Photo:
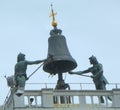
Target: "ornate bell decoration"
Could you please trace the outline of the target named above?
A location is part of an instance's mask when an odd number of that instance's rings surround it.
[[[52,13],[51,15],[53,18],[52,25],[54,28],[54,29],[50,31],[50,36],[48,40],[48,54],[47,59],[48,59],[44,64],[43,69],[44,71],[49,73],[52,74],[67,72],[72,70],[77,67],[77,63],[76,62],[72,57],[70,54],[69,50],[68,49],[65,37],[61,34],[62,32],[62,30],[58,29],[57,28],[57,22],[56,24],[54,16],[55,14],[52,9]]]

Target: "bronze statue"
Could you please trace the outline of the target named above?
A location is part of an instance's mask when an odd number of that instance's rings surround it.
[[[15,70],[13,71],[15,71],[14,75],[15,81],[15,86],[17,89],[16,95],[17,94],[19,96],[23,94],[26,80],[28,80],[26,72],[27,68],[27,64],[28,65],[38,64],[44,62],[45,60],[30,61],[25,60],[25,54],[21,53],[19,53],[17,57],[17,62],[15,66]]]
[[[91,72],[93,74],[89,77],[93,78],[93,81],[97,90],[106,90],[106,84],[108,84],[108,82],[104,76],[103,75],[103,68],[102,64],[97,61],[96,57],[92,55],[89,59],[90,60],[90,64],[94,65],[93,66],[87,69],[87,70],[75,72],[68,72],[71,74],[75,74],[80,75]],[[104,100],[102,96],[100,98],[101,103],[104,103]],[[110,99],[111,101],[110,97],[107,99]]]

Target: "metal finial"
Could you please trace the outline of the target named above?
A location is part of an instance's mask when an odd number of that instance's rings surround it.
[[[52,7],[53,5],[51,3],[51,12],[50,17],[52,17],[52,26],[55,27],[57,26],[57,22],[55,20],[55,15],[58,13],[55,13]]]

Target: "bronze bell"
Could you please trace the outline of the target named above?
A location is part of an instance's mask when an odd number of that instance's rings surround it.
[[[62,30],[55,28],[52,31],[51,29],[50,35],[51,35],[48,40],[48,54],[47,59],[48,59],[44,64],[43,69],[44,71],[49,73],[52,74],[67,72],[72,70],[77,67],[77,63],[76,62],[72,57],[70,54],[70,53],[68,49],[65,37],[62,34],[61,36]]]

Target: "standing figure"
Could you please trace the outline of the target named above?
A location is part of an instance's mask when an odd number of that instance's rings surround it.
[[[14,74],[15,84],[16,90],[17,88],[16,95],[18,95],[19,96],[23,94],[24,92],[25,83],[28,78],[27,77],[26,71],[27,69],[27,65],[38,64],[44,62],[45,60],[30,61],[25,60],[25,55],[23,53],[19,53],[17,57],[17,62],[15,66],[15,71],[14,69],[15,73]]]
[[[106,79],[103,75],[103,68],[102,64],[101,64],[97,61],[96,57],[92,55],[89,59],[90,60],[90,64],[94,65],[93,66],[87,69],[87,70],[75,72],[70,72],[68,73],[73,74],[82,75],[82,74],[91,72],[92,74],[91,78],[93,78],[93,81],[95,85],[97,91],[98,90],[105,90],[106,88],[106,84],[108,83]],[[102,96],[100,98],[101,103],[104,103],[104,100]]]

